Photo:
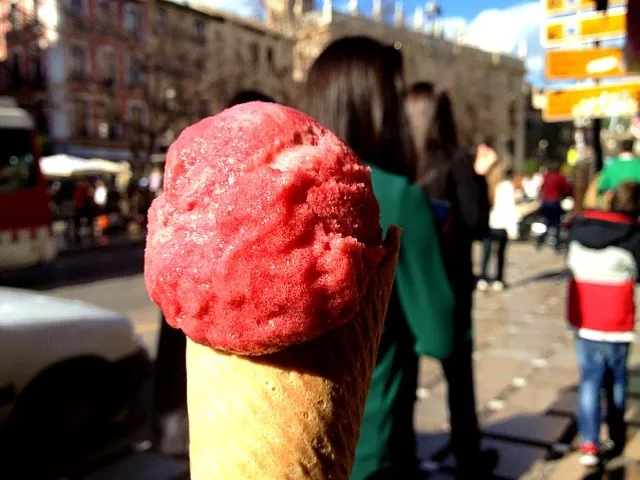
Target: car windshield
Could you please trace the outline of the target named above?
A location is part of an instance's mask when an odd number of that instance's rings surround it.
[[[31,131],[24,129],[10,129],[0,128],[0,193],[12,192],[37,186],[38,181],[37,168],[35,157],[31,140]]]

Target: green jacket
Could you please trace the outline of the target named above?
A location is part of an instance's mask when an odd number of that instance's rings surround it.
[[[601,193],[614,190],[621,184],[628,181],[640,182],[640,159],[634,156],[631,156],[623,158],[619,157],[612,160],[612,162],[604,168],[600,176],[598,191]]]
[[[403,232],[394,288],[386,319],[377,361],[365,409],[352,480],[364,480],[378,472],[385,471],[392,478],[409,478],[407,468],[417,465],[413,413],[418,371],[418,355],[426,355],[441,359],[446,358],[450,353],[453,341],[453,322],[454,295],[449,285],[442,260],[431,206],[421,189],[411,184],[403,177],[372,167],[373,188],[381,208],[381,222],[383,230],[392,225],[401,226]]]

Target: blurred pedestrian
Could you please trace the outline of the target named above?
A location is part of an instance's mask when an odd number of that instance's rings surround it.
[[[518,238],[518,218],[516,206],[516,197],[514,184],[512,180],[514,171],[509,167],[501,176],[502,178],[489,192],[491,207],[489,219],[489,234],[484,240],[483,244],[484,248],[481,273],[477,288],[484,291],[490,287],[497,292],[505,289],[504,274],[506,250],[509,239],[514,240]],[[489,277],[488,268],[495,249],[496,256],[496,273],[494,277]],[[503,166],[497,166],[493,169],[503,171]]]
[[[453,221],[453,238],[444,245],[444,254],[448,276],[455,295],[454,328],[454,347],[451,355],[441,362],[448,387],[448,400],[451,430],[451,447],[456,460],[457,479],[478,479],[488,477],[497,464],[497,452],[493,450],[481,452],[481,439],[476,410],[472,354],[473,350],[472,327],[472,299],[475,282],[472,265],[472,242],[486,238],[488,231],[489,204],[487,183],[484,177],[498,160],[495,151],[486,145],[470,150],[459,145],[451,101],[446,93],[429,93],[429,89],[417,84],[410,90],[407,99],[408,106],[419,101],[427,104],[421,109],[428,118],[412,118],[412,122],[424,122],[425,139],[422,143],[424,150],[417,152],[421,175],[416,181],[432,199],[448,202],[451,206]],[[421,110],[409,107],[410,113]]]
[[[620,148],[620,154],[611,161],[602,171],[599,180],[599,185],[598,190],[601,195],[609,191],[613,191],[622,183],[628,181],[633,181],[640,182],[640,159],[634,154],[635,137],[629,136],[624,138],[619,142]]]
[[[394,287],[386,319],[376,365],[366,406],[351,479],[416,479],[420,474],[416,451],[413,411],[416,397],[419,354],[445,359],[451,351],[452,333],[453,295],[448,283],[441,256],[430,203],[420,188],[414,186],[416,164],[409,129],[398,89],[402,86],[402,57],[400,52],[370,39],[357,37],[338,40],[326,48],[313,65],[302,93],[302,104],[307,112],[332,130],[349,145],[372,170],[373,187],[381,209],[381,223],[384,228],[394,224],[403,228],[402,243]]]
[[[74,235],[76,242],[80,242],[81,239],[83,219],[85,221],[90,231],[90,235],[93,236],[93,226],[95,215],[95,205],[93,199],[93,193],[87,179],[80,179],[74,189],[73,195],[74,211]]]
[[[557,252],[560,248],[561,222],[563,211],[561,202],[565,198],[571,196],[572,192],[572,188],[567,179],[561,172],[559,163],[553,163],[543,176],[540,191],[541,206],[540,210],[546,229],[537,239],[537,244],[538,248],[542,247],[549,233],[553,230],[552,242]]]
[[[634,338],[635,307],[634,290],[640,268],[640,228],[636,220],[640,213],[640,184],[626,181],[617,187],[612,197],[610,211],[588,210],[572,223],[567,263],[571,273],[567,318],[576,332],[575,344],[581,376],[578,398],[578,428],[581,438],[581,464],[592,466],[600,462],[602,454],[614,456],[622,452],[626,440],[625,410],[627,379],[627,361],[630,345]],[[606,443],[600,442],[601,408],[601,388],[606,387],[607,413],[610,441]]]

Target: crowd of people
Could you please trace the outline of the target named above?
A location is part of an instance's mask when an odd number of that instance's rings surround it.
[[[404,231],[395,282],[361,430],[352,479],[415,479],[423,477],[417,456],[413,416],[420,355],[439,359],[447,383],[451,436],[450,449],[456,459],[456,479],[489,479],[498,461],[498,452],[482,447],[475,396],[473,362],[473,291],[478,288],[505,289],[504,266],[508,240],[518,237],[516,190],[539,198],[545,231],[537,240],[540,247],[548,240],[559,250],[563,199],[572,195],[572,187],[557,165],[551,165],[544,175],[518,186],[509,167],[488,144],[463,145],[458,138],[451,97],[435,85],[424,83],[405,86],[401,51],[367,38],[356,37],[337,40],[317,58],[302,89],[300,108],[338,134],[371,169],[374,191],[380,204],[382,228],[398,224]],[[634,166],[613,162],[599,179],[597,197],[609,214],[573,221],[569,247],[569,265],[573,273],[569,316],[576,329],[576,346],[583,375],[580,390],[579,426],[586,463],[600,455],[598,402],[593,401],[610,367],[613,413],[610,417],[615,432],[622,431],[620,411],[624,412],[624,366],[628,352],[631,299],[640,256],[634,217],[640,213],[640,191],[636,182],[640,180],[640,159]],[[163,324],[157,360],[156,407],[165,417],[185,406],[186,392],[183,334]],[[592,312],[594,299],[606,295],[607,271],[626,272],[624,291],[612,295],[607,302],[628,302],[601,317]],[[474,274],[471,247],[476,240],[485,244],[479,281]],[[595,280],[588,280],[582,260],[590,254],[601,267]],[[166,445],[166,430],[176,431],[175,416],[172,420],[158,423],[158,445]],[[614,245],[627,263],[623,265],[610,259],[608,247]],[[622,319],[625,314],[623,335],[612,337],[598,333],[616,331]],[[495,250],[497,258],[496,276],[489,277],[489,263]],[[594,221],[603,234],[597,241],[590,237]],[[612,439],[619,447],[622,441],[620,433]]]
[[[70,179],[52,181],[50,187],[52,211],[54,220],[65,222],[68,241],[78,243],[87,238],[91,240],[101,236],[129,231],[133,228],[137,230],[144,229],[147,213],[152,201],[159,192],[161,187],[152,185],[153,175],[149,178],[132,180],[124,187],[119,187],[113,178],[95,178],[81,177]]]
[[[371,479],[420,478],[423,474],[419,468],[413,422],[419,360],[422,354],[440,360],[447,383],[451,430],[451,449],[456,459],[457,476],[461,479],[489,478],[498,461],[497,451],[482,449],[474,390],[472,307],[476,281],[473,273],[472,242],[490,237],[491,196],[501,191],[499,184],[504,178],[496,152],[487,145],[468,146],[460,144],[454,119],[452,102],[447,93],[430,84],[422,83],[405,89],[401,52],[367,38],[347,38],[330,45],[312,66],[301,96],[300,108],[332,130],[350,146],[371,169],[374,191],[380,203],[382,226],[399,225],[404,231],[394,287],[364,417],[352,478]],[[170,449],[176,447],[167,436],[180,423],[186,427],[186,420],[175,414],[185,402],[184,366],[175,360],[184,357],[184,336],[163,324],[157,360],[156,407],[159,415],[157,444]],[[490,173],[500,181],[487,182]]]

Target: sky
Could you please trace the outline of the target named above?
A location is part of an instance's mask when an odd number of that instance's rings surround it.
[[[453,39],[461,27],[466,33],[467,42],[482,49],[513,54],[526,45],[526,63],[528,70],[528,80],[535,84],[540,84],[544,81],[542,76],[544,52],[540,42],[540,28],[543,17],[543,9],[540,1],[504,0],[440,0],[441,21],[445,34]],[[259,15],[259,0],[196,0],[214,7],[230,11],[245,16]],[[426,4],[426,0],[403,0],[403,6],[405,17],[409,23],[417,6]],[[363,15],[370,15],[373,0],[360,0],[360,8]],[[335,10],[346,11],[348,0],[333,0]],[[323,0],[315,0],[317,6],[321,5]]]

